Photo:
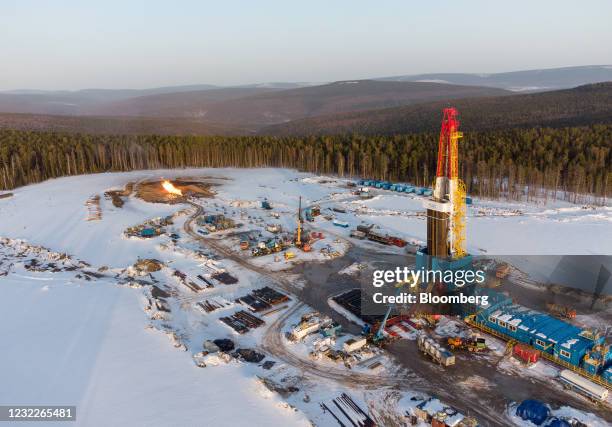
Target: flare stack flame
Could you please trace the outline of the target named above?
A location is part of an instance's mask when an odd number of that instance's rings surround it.
[[[162,182],[162,186],[168,193],[173,194],[180,196],[182,196],[183,195],[181,190],[175,187],[170,181],[166,180]]]

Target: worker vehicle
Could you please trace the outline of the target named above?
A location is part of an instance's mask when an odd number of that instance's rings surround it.
[[[485,339],[477,337],[475,338],[464,338],[457,336],[448,338],[447,343],[451,350],[459,349],[463,350],[467,350],[471,352],[478,352],[487,350]]]

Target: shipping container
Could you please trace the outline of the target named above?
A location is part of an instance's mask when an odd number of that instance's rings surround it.
[[[513,356],[522,361],[529,364],[536,363],[539,359],[540,355],[539,351],[529,346],[524,344],[519,343],[514,346],[512,352]]]

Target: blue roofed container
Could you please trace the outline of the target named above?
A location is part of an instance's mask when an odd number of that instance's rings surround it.
[[[530,345],[537,349],[555,356],[560,359],[577,366],[585,355],[593,345],[593,341],[583,336],[583,332],[580,328],[550,316],[522,306],[513,304],[499,304],[481,312],[477,317],[477,321],[485,323],[489,327],[509,337]]]
[[[609,366],[608,368],[603,371],[602,376],[603,379],[608,382],[612,384],[612,366]]]
[[[550,410],[545,404],[541,402],[536,400],[529,399],[524,401],[517,407],[516,411],[516,415],[526,421],[530,421],[532,423],[536,425],[542,425],[550,415]]]
[[[153,237],[157,235],[157,231],[153,228],[143,228],[140,232],[140,236],[143,237]]]
[[[381,185],[381,188],[385,190],[389,190],[392,184],[391,184],[387,182],[386,182]]]
[[[409,185],[405,187],[404,192],[409,193],[414,193],[415,191],[415,187],[410,185]]]
[[[467,195],[465,201],[466,205],[472,205],[472,198],[468,196]]]
[[[433,193],[434,192],[430,189],[424,189],[423,193],[421,193],[425,196],[431,196]]]

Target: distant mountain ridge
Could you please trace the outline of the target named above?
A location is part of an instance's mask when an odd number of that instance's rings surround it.
[[[612,65],[595,65],[591,66],[580,66],[549,69],[540,69],[487,74],[471,73],[435,73],[412,75],[406,75],[380,78],[380,80],[391,81],[433,81],[450,84],[483,86],[500,88],[513,91],[538,91],[571,88],[587,84],[612,81]]]
[[[204,122],[223,123],[230,125],[257,127],[320,115],[391,107],[440,100],[512,94],[501,89],[431,83],[400,82],[368,80],[339,81],[323,85],[286,89],[269,86],[255,86],[220,88],[211,88],[203,90],[172,92],[157,90],[152,94],[140,96],[129,96],[120,91],[81,91],[77,93],[58,93],[52,96],[36,94],[30,95],[0,94],[0,112],[54,115],[101,116],[163,117],[189,118]]]
[[[582,86],[573,91],[556,90],[547,92],[542,89],[570,85],[604,79],[612,82],[612,66],[589,66],[490,74],[445,73],[390,77],[380,79],[339,81],[325,84],[280,82],[224,87],[209,85],[192,85],[143,89],[87,89],[76,91],[51,91],[23,90],[0,92],[0,126],[22,129],[46,129],[101,133],[220,134],[234,135],[267,132],[274,134],[341,132],[385,133],[414,131],[429,128],[433,116],[437,127],[439,110],[449,104],[460,106],[464,117],[476,127],[548,125],[556,126],[562,123],[594,123],[608,120],[610,111],[602,100],[609,101],[605,86]]]
[[[477,130],[502,129],[520,127],[555,127],[589,125],[600,123],[612,124],[612,82],[607,82],[581,86],[576,88],[556,91],[498,97],[459,99],[451,103],[459,110],[462,130]],[[439,128],[442,109],[450,104],[444,102],[432,102],[415,105],[378,110],[319,116],[266,127],[260,130],[259,134],[281,136],[331,135],[353,133],[368,135],[381,135],[435,131]]]

